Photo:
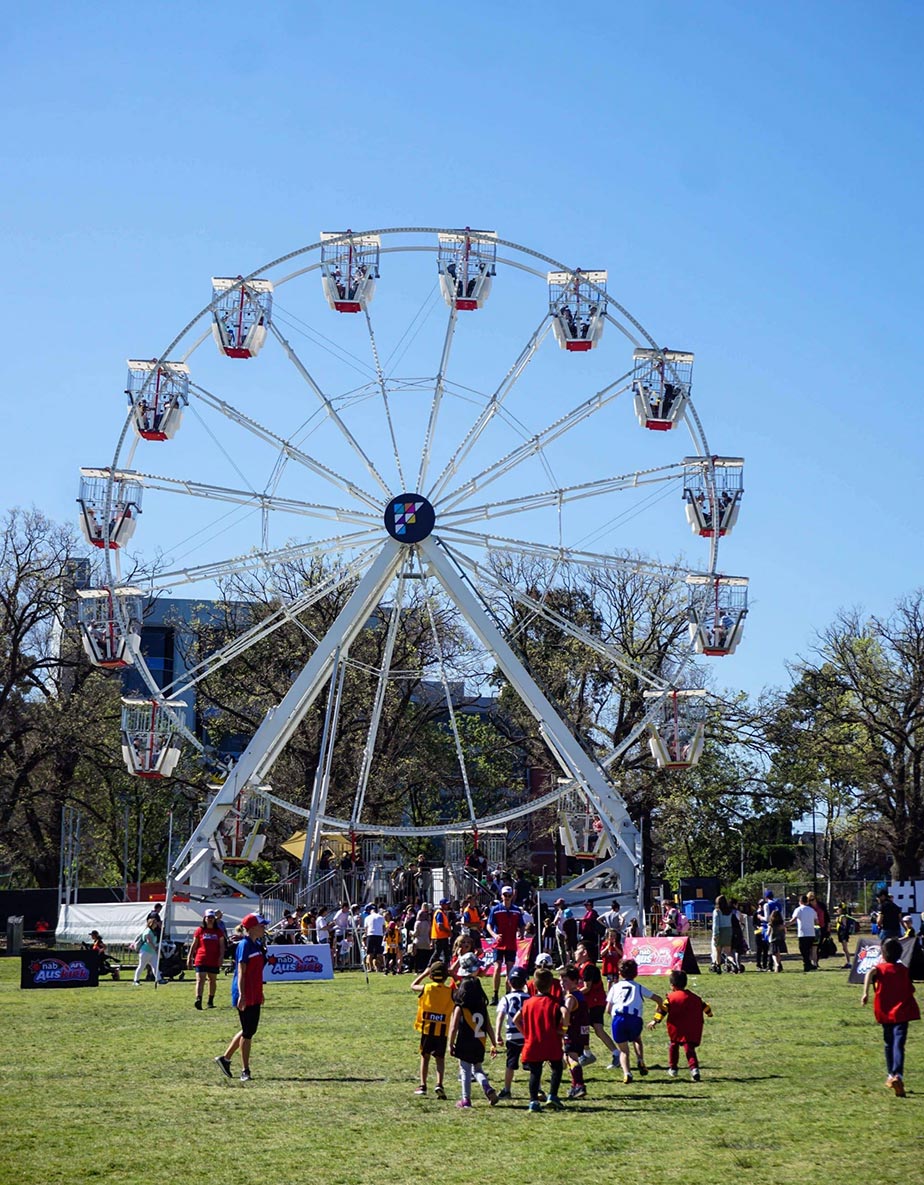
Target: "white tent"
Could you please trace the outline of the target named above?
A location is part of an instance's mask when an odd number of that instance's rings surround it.
[[[145,922],[155,902],[61,905],[55,933],[57,942],[72,943],[88,942],[91,929],[98,930],[104,942],[111,945],[124,946],[135,940],[143,930]],[[207,908],[221,909],[226,927],[231,930],[250,912],[261,909],[273,924],[282,918],[283,903],[275,900],[266,900],[261,904],[251,899],[237,898],[222,898],[217,900],[192,903],[173,901],[170,937],[175,941],[188,942]]]

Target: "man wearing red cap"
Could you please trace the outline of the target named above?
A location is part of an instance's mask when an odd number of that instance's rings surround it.
[[[231,993],[232,1004],[238,1009],[241,1027],[230,1043],[224,1055],[214,1058],[225,1077],[232,1078],[231,1059],[236,1051],[240,1048],[242,1063],[241,1082],[251,1081],[250,1062],[251,1043],[259,1023],[261,1007],[264,1001],[263,982],[263,971],[266,960],[264,940],[268,919],[261,914],[251,913],[242,918],[241,926],[247,935],[237,945],[234,952],[234,968]]]

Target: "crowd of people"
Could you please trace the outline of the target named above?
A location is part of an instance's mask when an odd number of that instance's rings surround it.
[[[702,1080],[697,1050],[702,1040],[704,1017],[713,1015],[707,1002],[687,988],[687,976],[681,969],[671,972],[669,993],[663,997],[637,982],[638,966],[633,959],[620,957],[607,973],[582,943],[577,944],[574,960],[554,972],[552,955],[539,952],[531,978],[528,968],[515,963],[506,970],[506,992],[498,999],[493,1023],[486,993],[479,977],[485,974],[477,952],[465,950],[450,961],[435,960],[411,982],[411,988],[419,996],[414,1028],[420,1035],[418,1096],[428,1095],[431,1062],[435,1070],[434,1097],[447,1098],[445,1080],[447,1054],[457,1061],[461,1095],[456,1105],[462,1110],[472,1107],[473,1084],[479,1086],[490,1106],[514,1098],[515,1075],[520,1068],[528,1075],[528,1110],[562,1110],[565,1102],[588,1098],[585,1069],[598,1061],[589,1044],[593,1032],[611,1056],[606,1068],[620,1072],[625,1085],[633,1083],[632,1054],[638,1075],[647,1076],[643,1039],[645,1000],[653,1000],[658,1008],[647,1027],[651,1030],[666,1018],[668,1038],[668,1078],[677,1078],[681,1048],[693,1082]],[[504,1054],[504,1083],[499,1090],[492,1084],[485,1062]],[[571,1082],[563,1099],[561,1084],[566,1069]],[[547,1092],[542,1089],[544,1068],[549,1072]],[[604,1025],[605,1017],[610,1019],[609,1032]]]

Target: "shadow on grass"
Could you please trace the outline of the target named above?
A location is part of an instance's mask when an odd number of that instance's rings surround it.
[[[267,1082],[312,1083],[380,1083],[388,1081],[385,1077],[365,1077],[336,1075],[300,1076],[268,1075],[262,1074],[261,1080]]]

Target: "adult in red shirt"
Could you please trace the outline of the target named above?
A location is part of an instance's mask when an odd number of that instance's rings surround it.
[[[508,969],[516,963],[517,941],[523,932],[525,923],[523,913],[514,902],[512,886],[506,885],[501,888],[501,902],[493,906],[489,914],[486,925],[489,936],[496,941],[495,954],[495,966],[493,986],[493,1005],[498,1004],[499,984],[502,970]]]
[[[887,1073],[886,1086],[891,1088],[899,1098],[906,1094],[903,1080],[904,1068],[904,1054],[908,1024],[921,1018],[908,968],[901,963],[902,945],[898,938],[888,938],[881,944],[882,961],[866,973],[861,1004],[867,1004],[870,984],[874,985],[874,1015],[877,1022],[882,1026]]]
[[[194,1008],[202,1010],[202,998],[206,981],[209,987],[208,1007],[213,1008],[218,976],[224,955],[225,939],[214,910],[208,908],[203,915],[202,924],[194,933],[187,960],[187,968],[195,968],[196,979]]]
[[[561,1005],[549,995],[553,979],[552,972],[546,968],[539,968],[533,978],[537,994],[527,999],[514,1021],[524,1038],[522,1065],[529,1071],[530,1111],[536,1112],[542,1109],[539,1099],[543,1064],[547,1061],[550,1066],[550,1081],[548,1106],[554,1110],[564,1109],[558,1095],[563,1069],[563,1042],[562,1038],[563,1018]]]

